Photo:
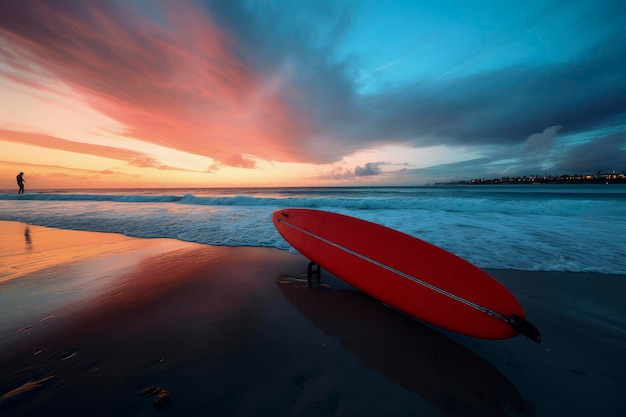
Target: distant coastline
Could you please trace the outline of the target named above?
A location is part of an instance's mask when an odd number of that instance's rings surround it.
[[[549,175],[536,175],[512,177],[504,177],[487,179],[485,178],[477,178],[466,180],[462,180],[436,183],[436,185],[519,185],[546,184],[626,184],[626,175],[623,170],[619,173],[614,172],[610,173],[585,174],[581,175],[577,174],[573,175],[565,174],[559,176]]]

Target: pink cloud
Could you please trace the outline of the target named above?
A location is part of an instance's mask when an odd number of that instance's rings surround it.
[[[266,80],[254,73],[233,53],[234,41],[228,34],[220,31],[210,16],[188,4],[169,3],[163,11],[166,25],[158,25],[129,10],[119,10],[110,2],[47,3],[36,0],[3,4],[5,17],[0,20],[0,36],[5,42],[0,47],[1,58],[22,76],[13,76],[13,80],[44,88],[45,73],[49,72],[81,94],[91,106],[125,125],[127,136],[188,152],[213,158],[222,164],[253,169],[255,162],[242,154],[268,160],[287,161],[302,161],[309,158],[292,145],[311,131],[308,121],[287,105],[284,89],[268,88],[268,85],[285,85],[277,74],[272,80]]]

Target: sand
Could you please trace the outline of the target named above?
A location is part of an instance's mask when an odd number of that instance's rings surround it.
[[[522,336],[500,341],[474,339],[432,327],[391,310],[324,272],[322,287],[310,291],[302,278],[308,262],[302,256],[278,249],[215,247],[164,239],[139,239],[113,234],[61,230],[11,222],[0,222],[0,415],[125,416],[173,415],[178,416],[551,416],[623,416],[626,377],[626,277],[586,273],[551,273],[493,270],[489,272],[517,295],[530,320],[543,334],[539,345]]]

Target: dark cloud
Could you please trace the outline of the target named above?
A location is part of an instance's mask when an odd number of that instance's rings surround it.
[[[406,169],[389,173],[394,179],[394,183],[410,184],[443,182],[465,180],[476,178],[498,178],[506,176],[512,177],[536,174],[540,175],[547,174],[555,175],[568,174],[594,174],[598,171],[603,172],[621,172],[626,170],[626,133],[619,133],[598,137],[586,143],[566,146],[564,151],[559,152],[555,142],[558,125],[546,129],[542,132],[530,136],[525,144],[512,148],[501,148],[490,153],[483,157],[453,163],[436,165],[424,168]]]
[[[368,98],[365,102],[364,123],[369,126],[372,138],[394,138],[406,141],[416,146],[425,146],[435,144],[466,145],[517,144],[522,142],[531,134],[542,131],[547,126],[561,125],[569,134],[595,129],[609,123],[626,125],[626,72],[618,69],[626,67],[626,32],[618,34],[621,42],[613,42],[609,45],[603,45],[605,53],[589,61],[589,56],[579,57],[578,61],[549,66],[510,68],[429,86],[419,85],[407,86]]]
[[[562,131],[562,126],[549,126],[540,133],[535,133],[529,136],[523,144],[521,150],[515,149],[518,147],[509,147],[500,153],[500,159],[505,159],[518,158],[517,165],[509,163],[509,167],[503,169],[508,175],[512,175],[511,173],[523,175],[530,173],[543,173],[552,168],[555,162],[554,158],[557,154],[555,146],[559,131]]]
[[[367,163],[362,167],[357,165],[354,170],[354,175],[358,177],[367,176],[373,176],[380,175],[382,171],[380,167],[380,163]]]
[[[546,128],[543,132],[530,135],[527,139],[526,147],[523,154],[534,156],[538,154],[543,154],[549,151],[553,148],[554,142],[559,130],[563,127],[558,125]]]
[[[587,143],[572,148],[562,155],[561,159],[555,167],[556,172],[561,173],[579,174],[600,172],[609,172],[626,170],[626,133],[618,133],[607,136],[598,137]]]
[[[378,176],[384,173],[383,172],[380,165],[387,165],[383,162],[370,162],[364,164],[364,166],[357,165],[354,169],[346,169],[341,166],[337,166],[328,171],[319,173],[311,179],[322,180],[341,180],[352,179],[360,177],[367,177]]]
[[[463,180],[469,179],[468,172],[472,172],[471,177],[482,178],[493,177],[494,170],[489,166],[493,162],[493,158],[475,158],[470,160],[438,165],[422,168],[404,169],[396,172],[396,182],[406,185],[410,185],[426,183],[447,182]]]

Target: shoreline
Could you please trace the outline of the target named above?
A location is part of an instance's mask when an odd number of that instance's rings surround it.
[[[540,346],[521,336],[501,341],[474,339],[437,329],[393,311],[325,273],[321,279],[332,288],[312,291],[301,285],[307,262],[302,256],[278,249],[210,246],[167,239],[142,239],[113,234],[55,229],[0,220],[0,411],[4,417],[41,414],[82,415],[86,406],[97,415],[152,415],[158,411],[173,415],[417,415],[599,415],[622,415],[622,394],[626,386],[626,308],[619,296],[626,293],[626,276],[589,273],[486,270],[518,297],[530,320],[543,334]],[[154,409],[155,397],[140,394],[150,385],[167,390],[171,397],[162,410]]]

